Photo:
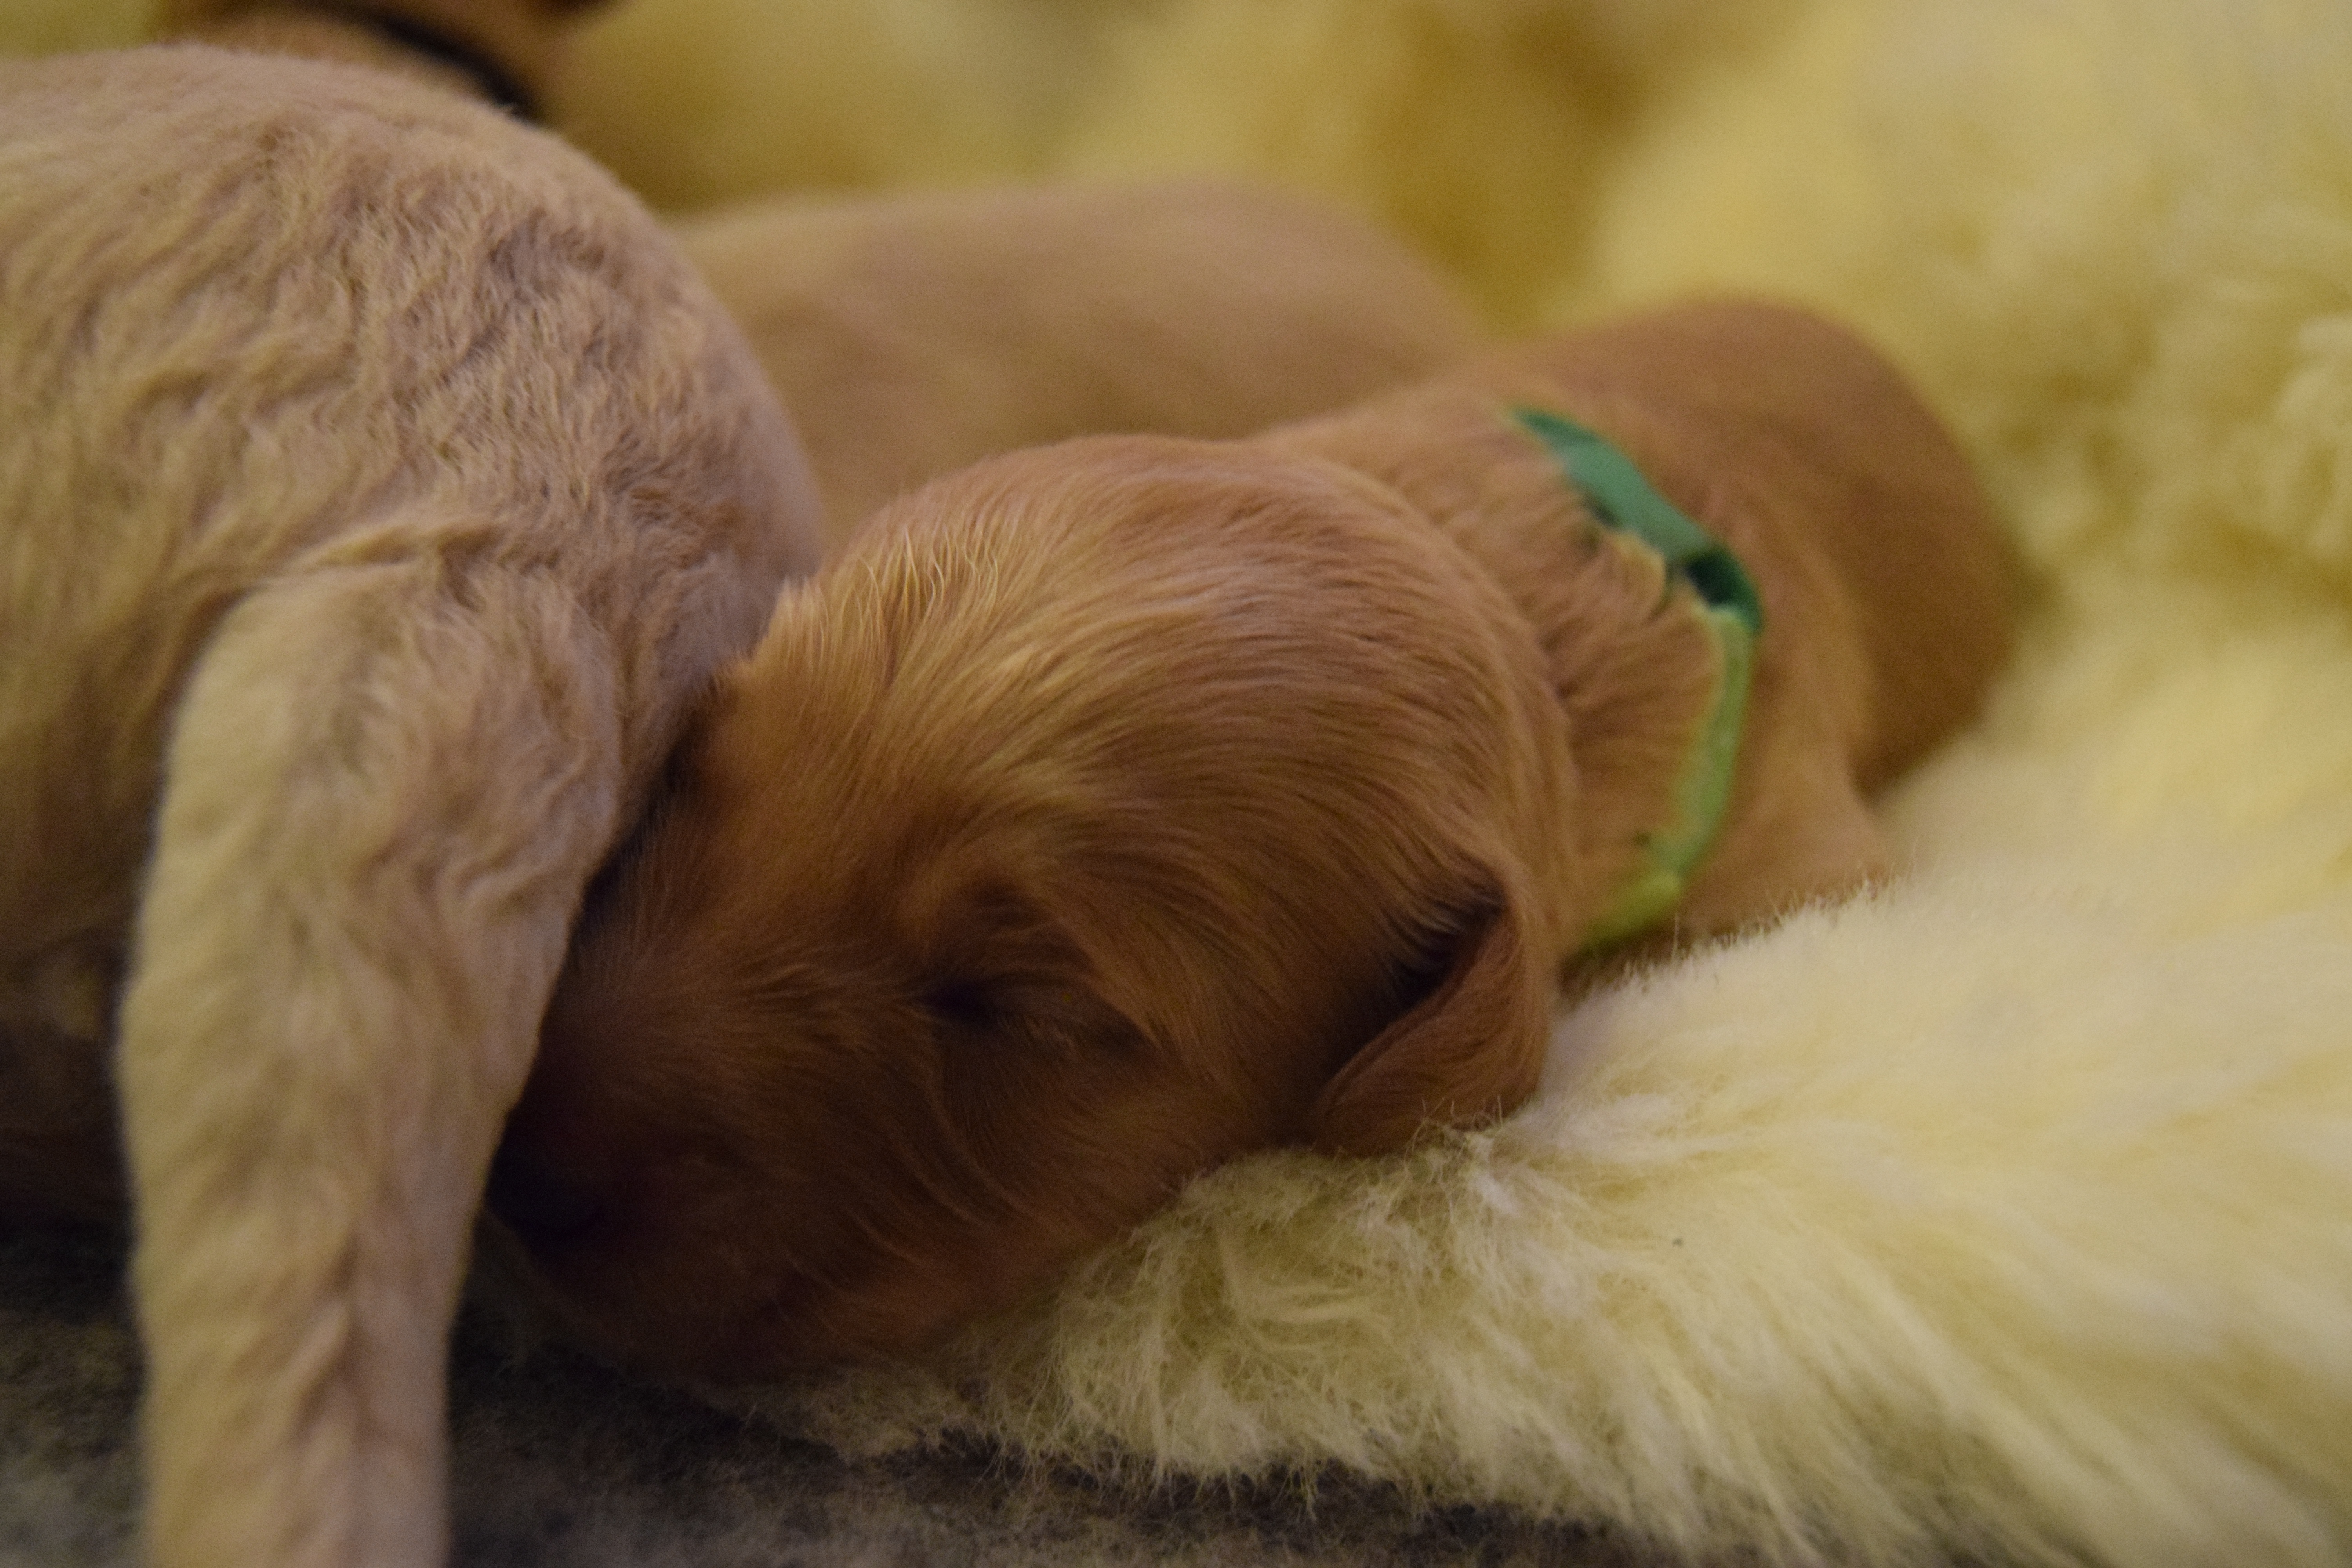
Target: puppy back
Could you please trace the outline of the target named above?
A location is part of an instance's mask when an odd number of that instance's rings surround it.
[[[1801,636],[1851,642],[1858,658],[1824,654],[1812,677],[1854,688],[1848,740],[1858,784],[1874,789],[1974,714],[2007,655],[2018,583],[2008,541],[1972,468],[1948,431],[1893,364],[1851,331],[1804,311],[1767,303],[1708,301],[1646,315],[1561,340],[1527,354],[1519,365],[1589,407],[1622,413],[1647,438],[1640,456],[1668,492],[1694,498],[1693,510],[1758,570],[1769,616],[1777,593]]]

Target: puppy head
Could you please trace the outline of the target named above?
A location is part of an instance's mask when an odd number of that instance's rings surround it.
[[[880,513],[847,557],[782,601],[761,647],[721,683],[679,752],[663,802],[591,898],[491,1196],[575,1326],[620,1353],[702,1373],[751,1375],[860,1353],[905,1351],[1035,1286],[1059,1264],[1151,1211],[1188,1175],[1243,1150],[1300,1138],[1345,1153],[1391,1148],[1426,1123],[1476,1120],[1525,1095],[1539,1061],[1551,936],[1534,927],[1525,847],[1567,788],[1565,742],[1528,639],[1500,595],[1390,494],[1334,467],[1224,445],[1107,437],[985,463]]]

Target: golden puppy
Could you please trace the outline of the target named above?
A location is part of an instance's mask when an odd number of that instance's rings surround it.
[[[1190,1174],[1243,1151],[1288,1141],[1362,1155],[1507,1110],[1533,1089],[1562,963],[1641,931],[1718,932],[1858,884],[1885,863],[1864,795],[1972,713],[2006,646],[2005,557],[1978,489],[1952,444],[1887,365],[1836,328],[1774,307],[1693,307],[1528,350],[1355,411],[1241,442],[1085,439],[985,462],[887,507],[818,578],[786,591],[757,651],[727,672],[695,720],[646,826],[593,889],[490,1189],[562,1315],[614,1352],[679,1371],[736,1376],[910,1347],[1010,1299],[1158,1205]]]
[[[133,1213],[136,1297],[151,1374],[144,1420],[152,1555],[165,1564],[431,1563],[441,1554],[441,1395],[446,1335],[490,1149],[524,1079],[578,898],[656,775],[689,698],[753,641],[782,578],[816,562],[823,512],[801,446],[751,346],[668,234],[584,158],[506,117],[394,75],[194,47],[0,68],[0,1223]],[[863,365],[887,375],[886,417],[831,424],[819,475],[896,486],[981,440],[1038,438],[1147,416],[1212,433],[1363,395],[1463,346],[1463,313],[1427,274],[1371,233],[1264,198],[1192,187],[1161,192],[1159,237],[1079,237],[1145,197],[1109,192],[1007,199],[1029,241],[979,246],[980,206],[902,204],[811,221],[782,209],[727,228],[730,277],[771,363],[802,397],[858,403]],[[921,341],[905,327],[1025,296],[1035,341],[991,325]],[[1165,310],[1191,312],[1170,394],[1139,404]],[[1301,263],[1237,279],[1205,258]]]

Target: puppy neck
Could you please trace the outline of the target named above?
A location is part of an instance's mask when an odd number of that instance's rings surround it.
[[[1549,450],[1601,527],[1637,540],[1658,554],[1677,587],[1690,590],[1694,609],[1717,647],[1715,690],[1672,796],[1674,815],[1665,830],[1642,837],[1643,862],[1596,919],[1586,936],[1586,946],[1609,945],[1667,921],[1679,905],[1690,878],[1715,845],[1727,811],[1764,615],[1757,587],[1735,552],[1658,493],[1632,460],[1592,429],[1538,406],[1518,405],[1511,416]]]
[[[1671,921],[1684,889],[1704,863],[1726,814],[1744,723],[1761,606],[1752,581],[1727,549],[1664,496],[1668,479],[1687,493],[1691,476],[1658,474],[1658,487],[1615,445],[1558,414],[1551,388],[1522,380],[1516,385],[1432,388],[1279,434],[1281,444],[1346,463],[1389,486],[1488,572],[1527,619],[1567,721],[1577,787],[1560,825],[1575,868],[1557,881],[1561,935],[1571,947],[1596,947]],[[1578,413],[1615,433],[1622,411],[1584,398]]]

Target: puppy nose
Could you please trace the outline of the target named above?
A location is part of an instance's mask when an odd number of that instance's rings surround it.
[[[487,1208],[528,1246],[557,1244],[578,1239],[602,1219],[604,1204],[577,1183],[555,1173],[509,1145],[499,1150],[492,1163],[487,1194]]]

